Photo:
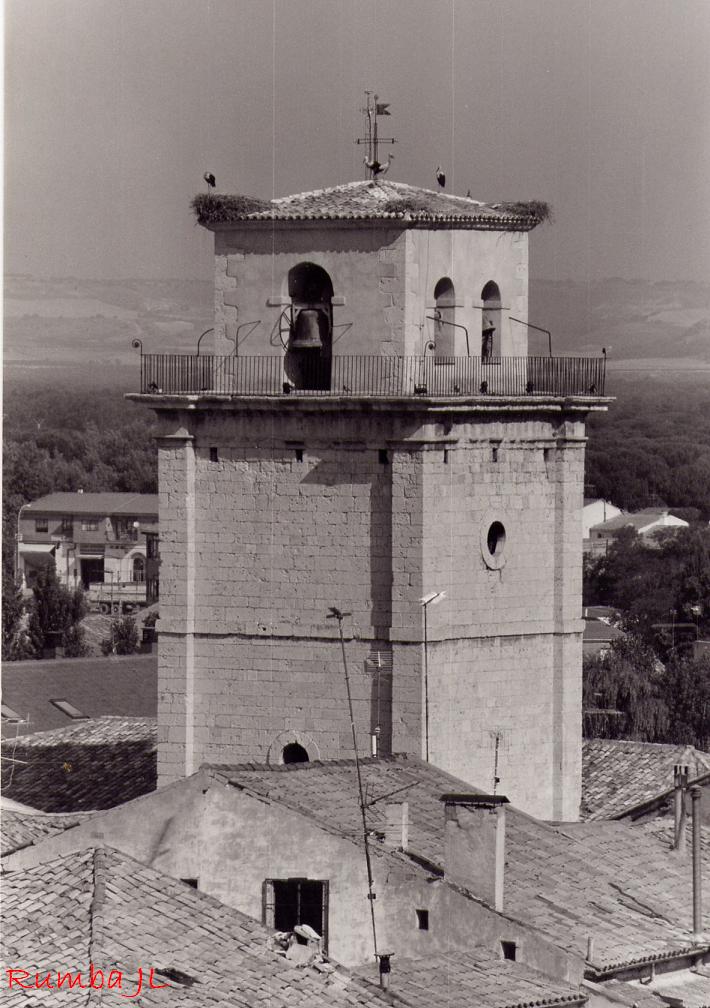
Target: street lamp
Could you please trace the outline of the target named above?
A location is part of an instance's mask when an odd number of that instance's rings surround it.
[[[427,611],[430,604],[437,604],[446,597],[446,591],[435,591],[427,594],[419,600],[424,612],[424,685],[425,717],[425,758],[428,763],[429,759],[429,706],[428,683],[428,634]]]

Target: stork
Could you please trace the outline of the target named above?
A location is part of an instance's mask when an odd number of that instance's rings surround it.
[[[207,183],[208,191],[216,186],[216,180],[214,174],[209,172],[205,172],[203,176],[204,181]]]
[[[436,172],[436,178],[439,185],[444,189],[446,182],[446,177],[444,172],[440,165],[437,165]]]
[[[376,159],[369,160],[367,156],[363,160],[364,164],[372,174],[373,177],[387,172],[390,166],[392,160],[394,160],[394,155],[390,154],[389,153],[387,162],[382,164]]]

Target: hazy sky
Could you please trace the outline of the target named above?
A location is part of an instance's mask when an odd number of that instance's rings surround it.
[[[211,235],[195,225],[188,205],[207,168],[216,175],[218,190],[268,197],[361,179],[363,150],[352,142],[364,127],[359,111],[367,87],[391,104],[392,118],[380,120],[383,133],[398,137],[391,179],[435,188],[434,169],[439,161],[447,171],[449,191],[485,200],[542,199],[553,204],[554,224],[534,231],[531,252],[533,276],[581,279],[607,277],[708,280],[710,270],[710,0],[6,0],[6,270],[36,275],[90,277],[210,277]]]

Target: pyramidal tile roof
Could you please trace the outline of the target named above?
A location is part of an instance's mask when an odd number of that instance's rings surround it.
[[[207,227],[245,221],[331,220],[387,220],[407,226],[434,224],[490,230],[531,230],[549,214],[546,205],[539,202],[519,203],[486,203],[440,191],[435,191],[392,181],[363,180],[264,201],[238,195],[202,193],[194,198],[193,207],[199,223]]]
[[[552,825],[531,817],[512,806],[507,807],[504,913],[533,926],[562,948],[586,958],[588,937],[594,938],[594,956],[590,968],[598,975],[660,958],[677,958],[697,949],[692,938],[692,878],[684,862],[672,853],[667,834],[650,826],[615,822]],[[280,803],[303,814],[326,830],[335,831],[357,843],[362,839],[355,760],[339,760],[272,767],[253,765],[206,767],[217,779],[266,800]],[[385,832],[385,803],[379,799],[397,792],[409,805],[409,854],[417,865],[428,865],[432,874],[444,873],[444,811],[440,795],[449,792],[477,792],[475,788],[416,758],[399,756],[361,759],[362,777],[368,803],[368,825],[375,840]],[[704,884],[710,888],[710,862],[703,863]],[[710,934],[710,913],[706,913],[706,931]],[[373,845],[374,853],[386,850]]]
[[[701,751],[690,745],[673,745],[626,740],[586,739],[583,745],[583,775],[581,816],[585,819],[610,819],[667,791],[673,786],[673,770],[676,763],[689,766],[691,780],[710,770],[710,754]]]

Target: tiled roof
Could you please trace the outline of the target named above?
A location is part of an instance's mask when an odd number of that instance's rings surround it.
[[[425,1004],[431,1008],[446,1008],[468,1005],[478,1008],[531,1008],[538,1006],[580,1004],[585,1000],[586,994],[566,983],[554,980],[519,962],[503,961],[484,948],[475,948],[469,951],[448,951],[417,959],[394,957],[389,992],[396,998],[410,1004]]]
[[[609,819],[671,788],[673,784],[673,769],[675,764],[689,765],[691,780],[710,769],[710,754],[700,751],[689,745],[671,745],[622,740],[588,739],[583,742],[583,775],[581,816],[585,819]]]
[[[529,230],[539,223],[544,212],[537,203],[481,203],[473,199],[390,181],[361,181],[310,191],[266,201],[255,201],[247,197],[215,194],[202,194],[195,199],[194,206],[200,223],[206,225],[245,221],[329,220],[388,220],[409,225],[435,223],[458,227],[503,230]]]
[[[24,506],[23,513],[46,513],[104,515],[117,515],[157,517],[159,513],[158,495],[117,492],[84,493],[72,492],[58,492],[49,494],[35,500]]]
[[[74,723],[66,714],[49,702],[53,699],[65,699],[89,718],[105,715],[155,717],[157,712],[157,654],[98,657],[73,659],[33,660],[5,663],[3,669],[3,702],[24,719],[29,717],[29,723],[2,723],[3,738],[60,728]]]
[[[625,636],[622,631],[606,622],[598,619],[586,618],[584,623],[583,640],[586,643],[607,642],[621,638]]]
[[[4,809],[0,817],[0,856],[5,856],[32,845],[74,826],[86,819],[92,813],[54,814],[34,813],[30,814]]]
[[[6,740],[2,744],[2,785],[5,796],[48,812],[73,812],[110,808],[155,789],[157,776],[157,731],[155,719],[106,717],[92,720],[77,721],[64,728]]]
[[[329,971],[295,965],[270,949],[269,934],[262,925],[211,897],[139,863],[112,849],[88,849],[6,876],[3,898],[5,954],[8,965],[43,974],[70,971],[88,973],[89,963],[107,972],[112,968],[123,972],[122,989],[85,991],[67,989],[3,990],[3,1005],[48,1006],[74,1004],[114,1006],[137,989],[137,966],[144,969],[144,989],[136,1005],[250,1006],[265,1004],[272,1008],[339,1006],[384,1006],[388,1003],[377,989],[339,968]],[[156,968],[155,982],[173,984],[167,989],[146,989],[150,967]]]
[[[659,957],[678,956],[693,947],[690,931],[691,875],[670,851],[668,841],[649,828],[625,823],[587,823],[583,831],[542,823],[509,806],[507,815],[504,913],[533,925],[562,948],[585,957],[588,937],[594,937],[594,965],[598,973]],[[325,763],[293,764],[283,767],[241,766],[208,768],[218,779],[301,812],[325,829],[334,830],[358,842],[361,834],[354,761],[342,760]],[[440,798],[443,793],[475,790],[449,775],[414,758],[394,757],[361,760],[368,802],[396,791],[409,805],[409,852],[440,874],[444,859],[444,812]],[[368,820],[375,835],[384,831],[384,801],[368,807]],[[710,887],[710,863],[704,870]]]

